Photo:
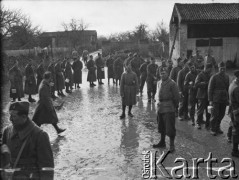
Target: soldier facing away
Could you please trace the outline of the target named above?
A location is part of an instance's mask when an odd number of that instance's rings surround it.
[[[95,62],[94,63],[93,57],[94,56],[90,55],[90,58],[88,62],[87,63],[87,67],[88,71],[87,80],[90,84],[90,88],[91,87],[97,86],[93,83],[96,81],[96,71],[95,73],[96,69]]]
[[[108,85],[110,82],[111,77],[113,79],[113,83],[115,83],[114,76],[114,70],[113,65],[115,60],[113,56],[113,55],[110,54],[109,57],[106,62],[106,66],[108,67]]]
[[[95,62],[97,69],[97,77],[99,85],[105,84],[102,82],[102,79],[105,79],[104,67],[104,63],[102,57],[100,53],[98,53],[98,57],[96,58]]]
[[[147,67],[150,63],[150,61],[147,57],[146,62],[143,63],[140,67],[140,94],[142,95],[145,82],[147,78]]]
[[[18,65],[18,61],[16,61],[14,66],[9,70],[9,77],[11,85],[10,88],[10,98],[14,98],[13,99],[12,101],[15,102],[17,97],[19,102],[20,100],[21,102],[21,98],[24,97],[23,84],[23,76],[20,70]]]
[[[36,70],[37,76],[37,91],[38,89],[40,84],[43,78],[43,75],[45,71],[43,61],[43,59],[40,64],[38,66]]]

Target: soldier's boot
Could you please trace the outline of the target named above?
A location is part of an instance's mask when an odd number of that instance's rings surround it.
[[[21,101],[21,98],[18,98],[18,101]]]
[[[58,125],[54,123],[55,124],[52,124],[55,129],[57,133],[58,134],[59,134],[65,131],[67,129],[62,129],[58,127]]]
[[[132,107],[132,105],[129,106],[128,116],[133,117],[133,114],[131,113]]]
[[[62,91],[60,92],[62,97],[65,97],[65,95]]]
[[[122,105],[122,113],[120,117],[120,119],[124,119],[125,117],[125,113],[126,105]]]
[[[156,102],[155,98],[155,94],[153,94],[152,97],[152,102]]]
[[[239,157],[238,143],[233,143],[233,147],[231,155],[234,157]]]
[[[165,139],[165,135],[161,133],[161,139],[159,143],[157,144],[153,144],[153,148],[165,148],[166,146]]]
[[[114,77],[113,80],[113,84],[115,84],[116,83]]]
[[[192,122],[192,126],[195,126],[195,118],[193,117],[191,118]]]
[[[147,92],[148,96],[148,102],[151,102],[151,92]]]
[[[30,96],[32,95],[29,95],[28,101],[31,102],[35,102],[37,101]]]
[[[16,100],[16,98],[13,98],[11,102],[15,102]]]
[[[175,137],[170,137],[170,146],[169,150],[171,153],[175,151],[175,147],[174,143]]]

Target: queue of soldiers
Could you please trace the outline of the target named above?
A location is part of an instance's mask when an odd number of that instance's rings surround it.
[[[108,84],[112,78],[113,83],[120,86],[120,94],[122,102],[122,110],[121,119],[125,118],[126,107],[128,106],[128,116],[133,118],[132,108],[136,103],[136,95],[140,93],[142,96],[145,82],[147,86],[148,103],[152,103],[156,102],[156,93],[158,90],[158,108],[157,113],[158,131],[161,135],[159,143],[153,145],[154,148],[162,148],[166,147],[165,138],[167,134],[170,140],[170,150],[172,153],[175,149],[174,143],[176,135],[175,121],[177,116],[180,121],[187,120],[191,120],[193,126],[197,126],[198,130],[202,128],[203,123],[213,136],[223,133],[220,126],[221,122],[224,117],[227,105],[230,105],[231,126],[228,129],[228,141],[233,143],[231,156],[239,157],[239,152],[238,148],[239,140],[239,70],[235,71],[235,79],[229,86],[229,77],[226,73],[225,63],[221,62],[216,67],[216,62],[209,52],[205,59],[197,51],[196,55],[188,59],[182,58],[177,58],[177,66],[173,67],[173,62],[170,60],[163,60],[161,66],[156,65],[154,57],[145,60],[136,53],[134,54],[130,53],[127,58],[124,54],[110,54],[106,62],[104,62],[99,52],[95,62],[92,55],[84,59],[88,72],[87,79],[91,88],[97,85],[93,83],[97,80],[99,85],[104,85],[102,79],[105,79],[105,73],[104,68],[105,64],[108,68]],[[37,68],[37,76],[36,81],[32,64],[31,60],[26,68],[26,73],[25,88],[23,91],[23,77],[18,67],[18,62],[10,69],[9,74],[11,83],[10,92],[10,96],[13,102],[9,107],[11,125],[4,130],[2,143],[6,145],[1,146],[1,167],[6,168],[29,168],[26,171],[13,173],[14,175],[24,179],[29,177],[41,179],[53,179],[52,167],[54,169],[54,163],[48,135],[39,127],[43,124],[52,124],[58,134],[66,131],[57,126],[58,118],[51,100],[56,98],[55,91],[57,91],[59,96],[65,96],[63,90],[66,86],[66,93],[71,93],[74,85],[77,89],[82,82],[82,72],[83,64],[78,57],[77,52],[73,52],[72,55],[74,61],[71,66],[70,59],[62,61],[52,61],[45,72],[43,62]],[[31,96],[37,93],[38,87],[39,99],[31,122],[28,116],[29,112],[29,104],[28,102],[15,102],[17,98],[20,101],[24,94],[29,95],[29,102],[36,102]],[[203,120],[204,112],[206,113],[206,121]],[[9,156],[6,154],[11,154],[11,161]]]

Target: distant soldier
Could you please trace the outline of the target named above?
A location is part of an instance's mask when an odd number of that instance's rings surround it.
[[[87,77],[87,81],[90,82],[90,87],[92,87],[97,86],[93,83],[96,81],[96,68],[95,63],[93,59],[93,57],[94,56],[90,55],[90,58],[88,62],[87,63],[88,74]]]
[[[199,129],[201,129],[201,125],[203,124],[203,118],[204,110],[206,113],[206,123],[205,125],[206,129],[209,129],[210,121],[210,113],[208,112],[208,108],[207,108],[209,104],[208,99],[208,93],[207,93],[209,81],[211,76],[212,70],[212,65],[210,64],[208,64],[204,66],[204,70],[199,73],[196,78],[195,83],[195,87],[197,90],[197,92],[196,97],[198,101],[197,115],[197,119],[196,121],[198,130]]]
[[[52,124],[58,134],[59,134],[65,131],[65,129],[63,129],[59,128],[57,124],[59,120],[58,119],[56,112],[51,99],[50,89],[51,83],[51,73],[48,71],[44,73],[44,78],[40,85],[39,90],[39,98],[35,111],[33,115],[32,121],[33,121],[39,126],[41,126],[43,124]]]
[[[214,52],[210,49],[208,49],[208,53],[206,57],[205,55],[204,64],[212,64],[213,68],[213,75],[217,70],[217,64],[215,59],[212,55],[212,52]]]
[[[11,85],[10,86],[10,98],[13,98],[12,102],[15,102],[16,100],[17,97],[19,102],[20,100],[21,102],[21,98],[24,97],[23,84],[23,77],[22,73],[19,68],[18,61],[16,60],[15,64],[9,71],[9,77]]]
[[[130,63],[131,63],[132,71],[136,73],[138,80],[139,84],[140,82],[140,70],[139,70],[141,65],[145,62],[144,61],[142,58],[141,59],[137,53],[135,53]]]
[[[38,89],[40,84],[43,78],[44,73],[45,71],[43,61],[43,59],[40,64],[38,66],[36,70],[37,76],[37,91]]]
[[[124,66],[125,67],[129,65],[133,57],[133,54],[131,53],[129,53],[127,58],[125,59],[123,64]]]
[[[146,62],[143,63],[140,67],[140,91],[141,95],[142,95],[145,82],[147,78],[147,67],[150,63],[149,57],[148,59],[147,57]]]
[[[118,80],[119,82],[119,86],[120,84],[121,75],[123,74],[124,70],[123,63],[123,59],[120,57],[118,57],[114,62],[113,67],[114,71],[114,75],[116,82],[116,87],[118,84]]]
[[[55,61],[53,58],[52,60],[47,69],[47,70],[51,72],[51,75],[52,83],[55,85],[51,86],[51,96],[53,99],[57,98],[55,95],[56,85],[56,81],[55,66]]]
[[[168,66],[168,70],[169,74],[170,74],[173,68],[173,61],[170,59],[167,60]]]
[[[222,134],[223,132],[220,127],[221,122],[224,117],[226,108],[229,102],[228,101],[229,78],[229,76],[225,73],[226,69],[225,64],[224,62],[221,62],[218,64],[219,72],[212,76],[209,82],[208,91],[208,99],[213,108],[211,115],[211,134],[213,135]]]
[[[189,119],[188,114],[188,89],[185,88],[188,88],[184,86],[185,77],[189,71],[188,65],[184,60],[184,64],[185,64],[183,69],[179,71],[177,79],[177,83],[179,91],[180,96],[179,109],[178,108],[179,115],[178,113],[179,119],[180,121],[184,120],[188,120]]]
[[[95,62],[97,69],[97,76],[98,82],[100,85],[104,84],[102,81],[102,79],[105,79],[104,67],[104,63],[100,53],[98,53],[98,57],[96,58]]]
[[[194,127],[195,123],[195,117],[194,119],[195,113],[195,106],[197,102],[196,96],[197,90],[196,92],[195,82],[197,75],[197,71],[194,64],[191,62],[189,62],[188,65],[190,70],[187,74],[185,78],[184,83],[185,90],[188,90],[188,103],[190,118]]]
[[[82,84],[82,74],[83,64],[79,57],[74,57],[73,60],[74,58],[73,66],[72,64],[73,74],[73,81],[75,85],[75,90],[77,86],[78,89],[79,88],[80,88],[79,84]]]
[[[108,85],[110,82],[110,78],[114,79],[113,80],[113,83],[115,83],[114,78],[114,71],[113,66],[114,62],[114,58],[112,54],[110,54],[109,57],[106,62],[106,66],[108,67]]]
[[[163,59],[160,67],[159,65],[156,73],[156,76],[158,81],[161,80],[161,69],[167,67],[165,59],[164,61]],[[168,72],[169,72],[169,71],[168,70]]]
[[[137,75],[132,71],[130,63],[126,68],[126,72],[123,73],[121,77],[120,89],[120,93],[122,100],[122,113],[120,117],[121,119],[125,118],[125,114],[126,106],[129,106],[128,115],[128,116],[133,117],[133,115],[131,111],[132,110],[132,106],[136,104],[136,94],[137,94],[139,90],[138,83]]]
[[[159,65],[155,64],[155,60],[152,56],[151,58],[151,61],[149,65],[147,67],[147,80],[146,78],[147,84],[147,90],[148,98],[148,102],[151,102],[151,99],[154,103],[156,101],[155,98],[155,96],[157,88],[157,79],[156,75],[158,66]]]
[[[153,148],[162,148],[166,147],[165,138],[166,134],[170,139],[170,149],[169,149],[172,153],[175,149],[174,142],[176,134],[175,121],[175,110],[179,102],[179,95],[178,88],[175,82],[169,78],[169,74],[166,67],[165,67],[161,69],[161,81],[159,82],[158,93],[159,99],[157,115],[158,129],[159,133],[161,133],[161,139],[159,143],[153,145]]]
[[[65,89],[65,81],[64,83],[65,79],[62,71],[61,64],[60,60],[57,60],[59,61],[55,64],[55,68],[56,82],[56,89],[58,92],[58,96],[66,97],[65,96],[63,92],[63,89]]]
[[[38,179],[53,180],[54,176],[54,172],[53,170],[54,166],[54,162],[53,155],[49,138],[48,134],[41,129],[28,117],[29,113],[29,102],[15,102],[10,105],[9,109],[11,125],[7,126],[4,130],[2,140],[3,146],[2,144],[1,150],[5,145],[5,149],[9,149],[10,155],[10,162],[3,162],[5,158],[1,158],[1,163],[5,164],[8,163],[13,169],[18,170],[13,173],[11,179]],[[5,179],[9,179],[8,173],[5,173],[6,176],[1,178]]]
[[[65,74],[65,81],[66,89],[66,93],[72,93],[73,79],[72,66],[70,62],[70,59],[68,59],[66,63]]]
[[[89,54],[87,50],[84,50],[82,54],[82,56],[85,66],[87,66],[88,54],[89,56]]]
[[[29,96],[28,101],[31,102],[36,102],[36,100],[32,98],[31,94],[32,95],[38,94],[37,93],[37,86],[36,82],[35,75],[32,65],[32,59],[30,59],[28,64],[27,65],[25,69],[25,74],[26,78],[25,83],[25,94],[28,94]]]
[[[178,73],[182,68],[184,64],[183,63],[182,59],[180,58],[178,58],[177,61],[177,66],[173,68],[171,72],[169,77],[171,78],[169,79],[175,80],[173,81],[177,82],[177,79]]]
[[[239,151],[238,147],[239,143],[239,70],[236,70],[234,73],[234,74],[236,77],[236,79],[231,82],[229,89],[229,98],[231,110],[230,113],[233,126],[232,143],[233,144],[232,151],[231,155],[235,157],[239,157]]]
[[[196,49],[196,54],[192,57],[192,61],[195,65],[196,70],[200,71],[201,72],[204,68],[204,60],[202,56],[201,54],[200,56],[200,50]]]

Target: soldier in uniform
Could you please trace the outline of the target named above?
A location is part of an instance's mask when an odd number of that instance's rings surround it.
[[[161,74],[161,69],[167,67],[166,62],[164,59],[161,64],[161,66],[159,66],[157,70],[156,75],[158,82],[161,78],[160,72]],[[168,72],[169,72],[169,71],[168,70]]]
[[[37,93],[37,86],[36,82],[35,75],[32,65],[32,60],[30,59],[28,64],[27,65],[25,69],[25,74],[26,78],[25,83],[25,94],[28,94],[29,96],[28,101],[31,102],[36,102],[36,100],[32,98],[31,94],[32,95],[38,94]]]
[[[131,63],[132,71],[136,73],[138,80],[139,84],[140,82],[140,70],[139,70],[141,65],[142,65],[144,61],[143,61],[142,57],[141,59],[137,53],[135,53],[130,63]]]
[[[119,82],[119,86],[120,84],[120,80],[124,70],[123,63],[123,59],[120,57],[118,57],[114,62],[113,67],[114,71],[114,75],[116,82],[116,87],[118,84],[118,80]]]
[[[179,119],[180,121],[184,120],[188,120],[189,119],[188,114],[188,89],[185,88],[188,88],[184,86],[185,77],[189,71],[188,65],[184,60],[184,64],[185,64],[183,69],[179,71],[177,79],[177,84],[179,89],[180,99],[178,113],[179,111]]]
[[[234,74],[236,77],[236,79],[231,82],[229,89],[229,98],[231,110],[230,113],[233,127],[232,138],[232,142],[233,148],[232,146],[232,151],[231,155],[235,157],[239,157],[239,151],[238,147],[239,143],[239,70],[236,70],[234,73]]]
[[[58,118],[51,99],[50,88],[52,79],[51,78],[51,73],[48,71],[44,73],[44,78],[40,85],[39,90],[39,98],[32,120],[39,126],[41,126],[43,124],[52,124],[58,134],[59,134],[65,131],[65,129],[63,129],[59,128],[57,124],[58,122]]]
[[[209,82],[208,89],[208,98],[210,105],[214,106],[213,107],[211,115],[210,124],[211,122],[211,134],[213,135],[222,134],[223,132],[220,127],[221,122],[224,117],[225,113],[226,107],[228,104],[228,96],[229,80],[229,76],[225,73],[226,69],[225,64],[224,62],[221,62],[218,64],[219,72],[212,76]]]
[[[192,61],[195,65],[196,70],[197,70],[201,72],[203,70],[204,66],[204,60],[202,56],[200,54],[200,50],[196,49],[196,54],[192,57]]]
[[[90,87],[92,87],[97,86],[93,83],[96,81],[96,71],[95,73],[96,69],[95,62],[94,63],[93,57],[94,56],[90,55],[90,59],[87,63],[88,74],[87,77],[87,81],[90,82]]]
[[[176,137],[175,119],[175,110],[179,102],[179,93],[178,88],[175,82],[169,78],[169,74],[166,67],[165,67],[161,69],[161,80],[159,84],[158,91],[159,99],[157,115],[158,129],[159,133],[161,133],[161,139],[159,143],[153,145],[153,148],[163,148],[166,146],[165,139],[166,134],[170,139],[170,150],[172,153],[175,149],[174,145],[175,135]]]
[[[23,84],[23,76],[20,70],[18,65],[18,61],[16,60],[15,64],[9,71],[9,78],[11,83],[10,90],[10,98],[13,98],[13,100],[11,101],[15,102],[17,97],[19,102],[20,100],[21,102],[21,98],[24,97]]]
[[[133,116],[132,112],[131,114],[132,106],[136,104],[136,93],[137,95],[139,90],[138,83],[138,79],[136,74],[132,71],[130,63],[126,68],[126,72],[123,73],[121,77],[120,89],[120,93],[122,100],[122,113],[120,117],[121,119],[125,118],[125,114],[126,106],[129,106],[128,115],[128,116],[133,117]]]
[[[156,75],[158,66],[159,65],[155,64],[155,60],[152,56],[151,58],[151,62],[147,67],[147,80],[146,78],[147,86],[148,102],[151,102],[151,98],[153,102],[157,101],[155,100],[155,96],[157,88],[157,79]]]
[[[170,59],[169,58],[167,62],[168,64],[168,70],[169,74],[170,74],[173,68],[173,61]]]
[[[89,54],[87,50],[84,50],[82,54],[82,56],[85,66],[87,66],[88,54],[89,56]]]
[[[63,92],[63,89],[65,89],[65,84],[64,80],[65,80],[62,70],[61,65],[61,63],[59,59],[58,61],[55,65],[55,69],[56,81],[56,89],[58,92],[58,96],[66,97],[65,96]]]
[[[147,57],[146,62],[143,63],[140,67],[140,94],[142,95],[145,82],[147,78],[147,67],[150,63],[150,61]]]
[[[209,47],[207,56],[205,56],[204,63],[205,64],[212,64],[213,68],[213,74],[216,72],[217,68],[217,64],[215,59],[212,55],[212,51],[213,52]]]
[[[78,89],[79,88],[80,88],[79,84],[82,84],[82,74],[83,64],[77,56],[73,56],[74,61],[72,66],[73,72],[73,81],[75,85],[75,90],[77,86]]]
[[[35,125],[35,123],[29,119],[28,115],[29,113],[29,102],[15,102],[10,105],[9,109],[11,125],[10,125],[4,129],[3,134],[2,140],[3,146],[8,147],[10,152],[11,156],[10,162],[0,162],[4,164],[8,164],[14,168],[20,168],[20,171],[15,171],[13,175],[12,179],[40,179],[53,180],[54,172],[53,170],[54,166],[54,161],[51,146],[49,139],[48,134]],[[47,168],[49,170],[43,170],[43,168]],[[19,159],[17,158],[19,155]],[[3,158],[2,160],[7,158]],[[52,168],[51,170],[48,168]]]
[[[110,82],[110,78],[114,79],[113,80],[113,83],[115,83],[114,76],[114,68],[113,70],[114,59],[112,54],[110,54],[109,57],[106,62],[106,66],[108,67],[108,85]]]
[[[177,66],[173,68],[171,72],[169,77],[171,78],[169,79],[175,80],[173,81],[177,82],[177,79],[178,73],[182,68],[184,64],[183,63],[182,59],[180,58],[178,58],[177,61]]]
[[[55,60],[53,58],[52,60],[47,69],[47,70],[51,72],[51,76],[53,85],[51,87],[51,96],[53,99],[57,98],[55,95],[56,85],[56,81],[55,66],[54,68],[55,64]]]
[[[72,66],[70,62],[70,59],[68,59],[66,63],[65,74],[65,81],[66,89],[66,93],[72,93],[73,79]]]
[[[102,79],[105,79],[104,68],[104,63],[100,53],[98,53],[98,57],[96,58],[95,63],[97,67],[97,76],[98,82],[100,85],[104,84],[102,81]]]
[[[197,119],[196,121],[198,130],[199,129],[201,129],[201,126],[203,122],[203,118],[204,110],[206,113],[206,123],[205,125],[208,130],[210,123],[210,115],[207,108],[209,104],[208,99],[208,95],[207,91],[209,82],[211,75],[212,69],[212,65],[210,64],[208,64],[204,66],[204,70],[197,75],[195,82],[195,87],[197,90],[197,92],[196,97],[198,102],[197,115]]]
[[[37,76],[37,91],[38,89],[40,84],[43,78],[43,75],[45,71],[43,61],[43,59],[40,64],[38,66],[36,70]]]
[[[125,68],[129,65],[133,57],[133,54],[131,53],[129,53],[127,58],[125,59],[123,64]]]
[[[195,118],[194,120],[195,112],[195,106],[197,101],[196,98],[196,93],[195,82],[197,75],[197,71],[194,64],[191,62],[189,62],[188,65],[190,70],[187,74],[185,78],[184,84],[185,90],[188,90],[188,97],[189,111],[190,117],[192,121],[192,124],[194,127],[195,123]]]

